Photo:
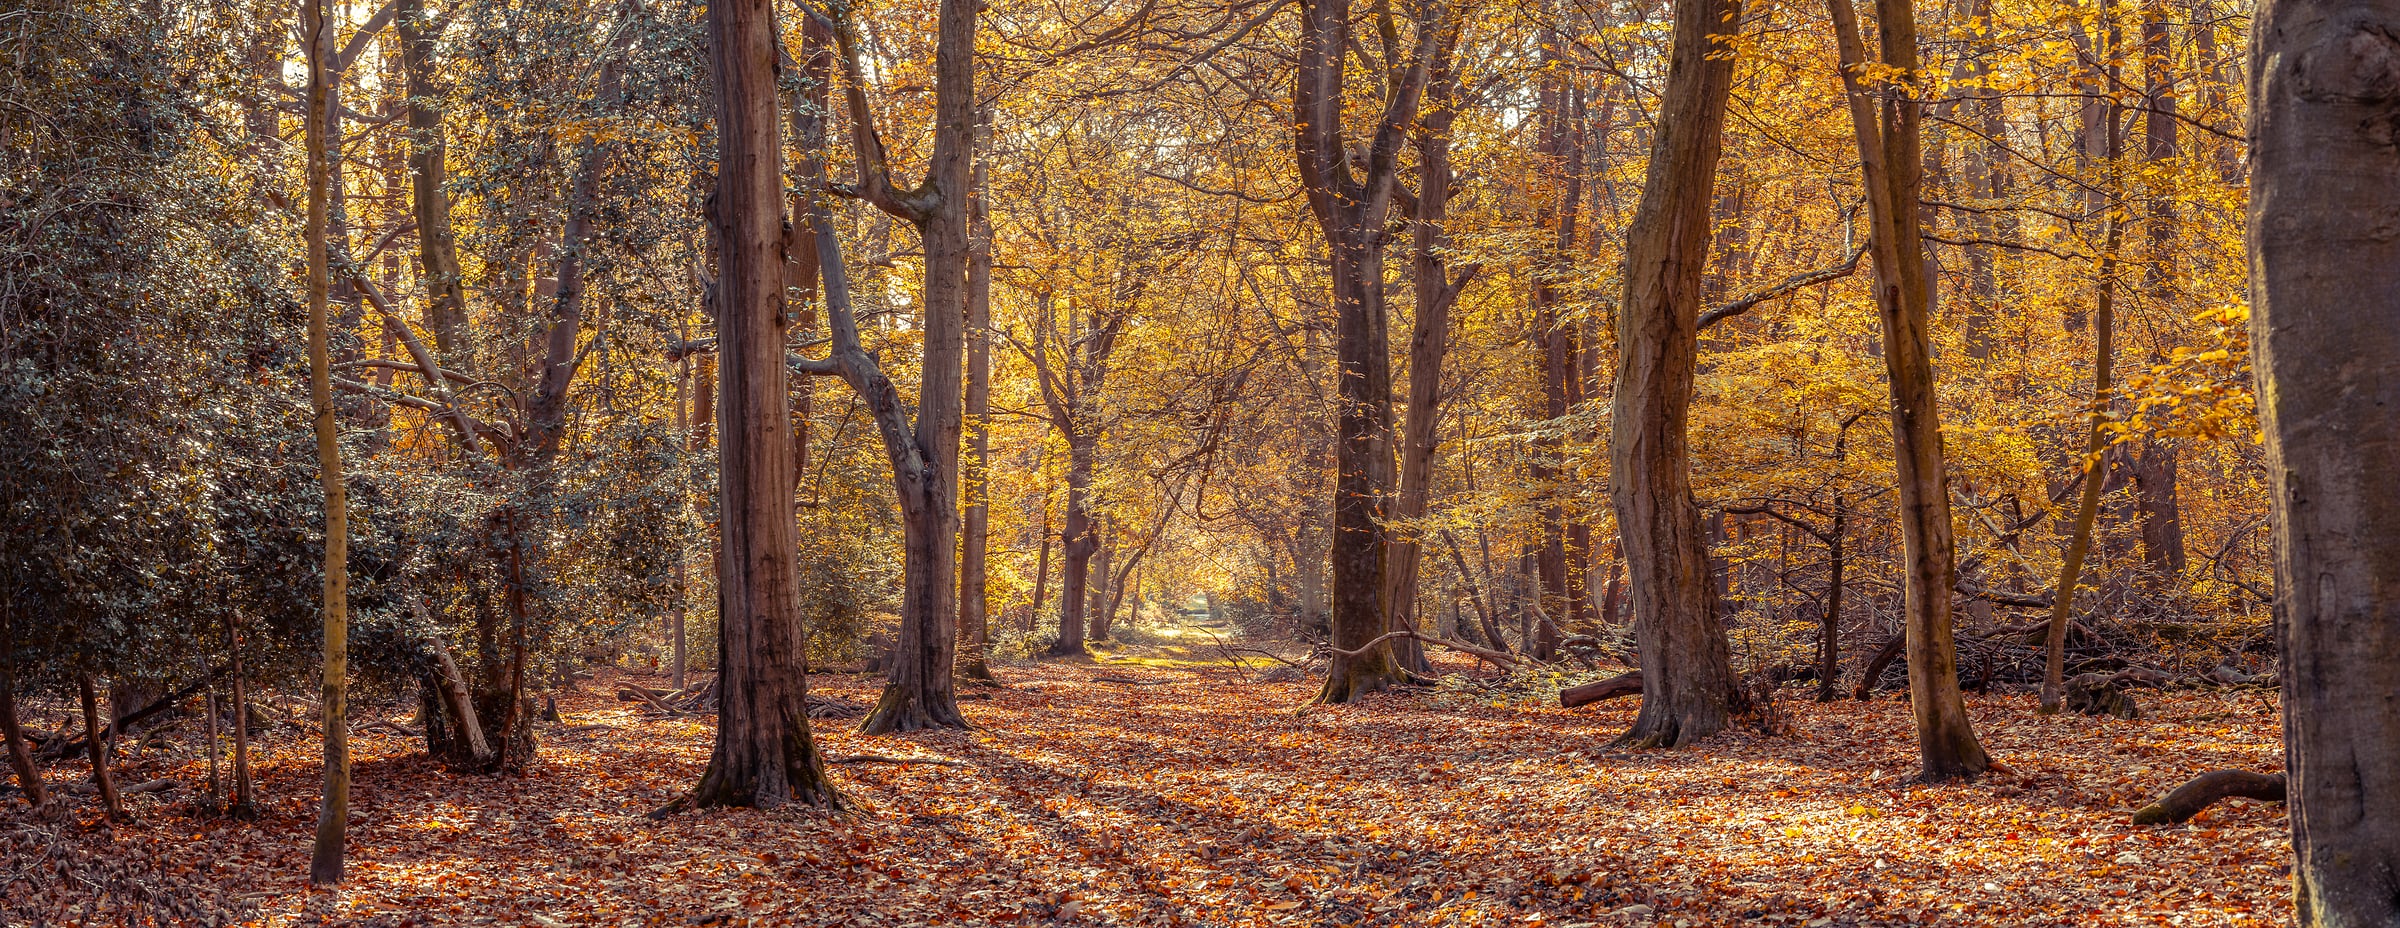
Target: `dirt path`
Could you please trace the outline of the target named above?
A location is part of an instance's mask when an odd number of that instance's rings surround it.
[[[93,831],[91,800],[78,796],[75,823],[32,823],[17,806],[0,815],[0,924],[208,923],[415,925],[1445,925],[2273,925],[2288,919],[2281,807],[2227,804],[2180,828],[2133,829],[2126,811],[2195,771],[2275,767],[2279,721],[2261,693],[2187,694],[2154,700],[2150,721],[2035,718],[2028,697],[1975,700],[1978,727],[2011,771],[1972,787],[1906,788],[1898,779],[1914,767],[1903,702],[1792,704],[1788,737],[1732,736],[1691,752],[1626,752],[1607,743],[1630,720],[1631,700],[1576,712],[1484,698],[1463,689],[1377,696],[1364,705],[1296,713],[1308,683],[1244,683],[1224,668],[1182,668],[1173,652],[1143,650],[1094,664],[1001,665],[1008,686],[965,706],[975,731],[868,739],[843,720],[818,723],[828,754],[942,758],[970,766],[844,764],[833,774],[850,812],[721,812],[650,822],[642,815],[696,780],[711,741],[707,719],[649,719],[608,698],[605,684],[560,703],[568,723],[545,734],[539,769],[517,778],[454,777],[416,755],[410,738],[360,737],[351,881],[338,893],[307,892],[302,881],[313,815],[313,760],[296,732],[269,755],[267,816],[255,826],[192,818],[163,795],[136,797],[137,825]],[[821,694],[871,702],[873,679],[832,675],[811,681]],[[25,875],[62,866],[87,875],[74,879]],[[50,768],[54,782],[81,772],[64,761]]]

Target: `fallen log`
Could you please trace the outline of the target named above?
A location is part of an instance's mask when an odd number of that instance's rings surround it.
[[[227,663],[209,671],[193,682],[154,701],[147,705],[118,717],[107,726],[105,737],[111,741],[133,726],[182,703],[212,684],[229,670],[231,665]],[[84,737],[78,736],[64,742],[41,745],[39,749],[45,752],[55,752],[55,756],[62,756],[84,748]]]
[[[2160,799],[2134,813],[2131,821],[2137,825],[2177,824],[2189,820],[2214,803],[2227,798],[2246,798],[2266,802],[2283,802],[2286,798],[2287,780],[2283,774],[2269,775],[2237,770],[2218,770],[2202,774],[2176,788]]]
[[[1344,650],[1327,646],[1331,653],[1349,657],[1358,657],[1392,639],[1406,638],[1443,646],[1459,652],[1473,655],[1500,665],[1514,667],[1526,663],[1523,659],[1516,656],[1474,646],[1448,639],[1403,630],[1386,633],[1353,650]]]
[[[1638,695],[1643,692],[1643,673],[1638,669],[1606,679],[1561,690],[1559,696],[1561,707],[1572,708],[1623,696]]]
[[[684,715],[684,710],[668,703],[658,696],[653,694],[649,688],[628,686],[619,688],[616,693],[617,700],[623,702],[639,702],[653,709],[675,716]]]

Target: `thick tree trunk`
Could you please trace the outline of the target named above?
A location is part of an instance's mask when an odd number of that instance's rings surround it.
[[[1441,36],[1442,3],[1421,8],[1411,57],[1391,91],[1362,163],[1363,177],[1353,173],[1341,121],[1351,21],[1348,0],[1303,0],[1294,98],[1295,150],[1301,182],[1330,253],[1336,346],[1337,433],[1331,554],[1333,658],[1318,703],[1345,703],[1405,678],[1387,646],[1368,646],[1383,634],[1386,621],[1384,570],[1389,495],[1392,489],[1391,400],[1388,324],[1384,305],[1381,237],[1396,179],[1398,150],[1417,115],[1419,96]]]
[[[933,140],[924,187],[933,197],[917,214],[925,249],[923,294],[923,360],[912,444],[920,468],[900,481],[905,559],[900,627],[884,694],[861,728],[871,734],[966,726],[954,693],[958,509],[956,496],[961,424],[966,275],[969,258],[968,208],[975,115],[973,80],[977,0],[942,0],[938,13]]]
[[[2297,921],[2302,927],[2400,925],[2400,497],[2391,487],[2400,448],[2400,233],[2400,161],[2392,150],[2400,125],[2400,1],[2268,0],[2255,14],[2251,47],[2251,337],[2273,505],[2290,820],[2297,863],[2293,874]]]
[[[707,768],[689,801],[694,805],[775,808],[790,803],[827,807],[838,805],[809,728],[797,570],[786,364],[783,223],[776,81],[777,37],[768,0],[719,0],[706,8],[711,65],[718,98],[718,187],[713,218],[719,246],[718,349],[721,389],[718,713],[717,739]]]
[[[1908,93],[1919,72],[1914,12],[1905,0],[1877,0],[1882,64],[1903,81],[1869,90],[1861,87],[1867,63],[1851,0],[1830,0],[1844,84],[1868,194],[1876,294],[1884,336],[1883,349],[1891,387],[1895,461],[1901,508],[1908,669],[1922,765],[1921,780],[1973,779],[1991,763],[1975,737],[1958,685],[1951,613],[1955,558],[1938,404],[1932,370],[1924,258],[1917,216],[1920,106]],[[1893,95],[1878,107],[1875,94]]]
[[[1641,711],[1621,742],[1668,748],[1722,731],[1749,702],[1732,670],[1700,517],[1691,493],[1688,423],[1697,355],[1697,319],[1702,293],[1712,194],[1734,61],[1716,45],[1739,18],[1739,0],[1674,0],[1674,46],[1660,107],[1647,181],[1626,239],[1625,286],[1618,322],[1618,364],[1614,386],[1611,495],[1632,592],[1635,631],[1645,683]]]
[[[306,120],[307,154],[308,350],[311,372],[311,395],[324,501],[322,716],[323,793],[310,868],[311,881],[319,885],[337,884],[344,876],[344,839],[348,815],[349,767],[345,705],[347,642],[347,514],[336,410],[331,393],[327,293],[328,277],[328,207],[330,192],[329,105],[337,75],[330,62],[335,31],[325,0],[307,0],[303,7],[303,44],[308,70]]]
[[[1386,506],[1390,488],[1390,378],[1385,319],[1381,301],[1381,251],[1361,241],[1373,232],[1340,222],[1327,225],[1333,249],[1339,401],[1333,538],[1330,551],[1331,639],[1335,649],[1356,649],[1384,632],[1383,546],[1388,535]],[[1334,657],[1319,702],[1345,703],[1403,678],[1389,647],[1380,647],[1358,657]]]
[[[2156,595],[2175,589],[2188,564],[2178,496],[2179,474],[2179,453],[2172,439],[2153,438],[2143,442],[2133,458],[2133,472],[2145,570],[2144,583]]]

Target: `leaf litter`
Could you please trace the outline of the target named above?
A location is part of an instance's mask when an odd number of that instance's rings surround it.
[[[317,778],[313,732],[286,732],[262,745],[260,820],[242,823],[201,815],[166,793],[130,797],[137,821],[108,827],[88,796],[71,797],[68,817],[40,820],[16,803],[0,819],[0,924],[673,926],[696,925],[1556,926],[2271,925],[2288,921],[2288,839],[2280,806],[2222,803],[2183,827],[2135,828],[2129,811],[2199,771],[2280,767],[2280,718],[2270,695],[2243,691],[2157,693],[2145,721],[2035,716],[2030,696],[1970,697],[1977,729],[2006,769],[1970,785],[1913,786],[1914,754],[1905,699],[1784,704],[1785,733],[1734,733],[1679,751],[1632,751],[1609,744],[1631,721],[1634,699],[1565,711],[1531,693],[1460,699],[1452,689],[1380,693],[1357,705],[1300,709],[1313,687],[1108,663],[1003,666],[1008,685],[964,705],[975,730],[868,738],[842,720],[816,723],[826,754],[952,762],[832,764],[846,810],[715,811],[651,820],[646,815],[697,781],[714,736],[708,717],[664,717],[609,700],[613,677],[563,695],[534,769],[514,777],[452,774],[399,734],[357,735],[349,879],[336,890],[311,889],[304,881]],[[878,679],[812,676],[812,694],[872,702]],[[204,782],[192,761],[142,774]],[[60,761],[47,772],[56,787],[83,770]]]

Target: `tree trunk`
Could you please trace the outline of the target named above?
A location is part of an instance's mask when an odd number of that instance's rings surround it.
[[[1560,38],[1546,30],[1541,50],[1546,66],[1538,95],[1543,170],[1550,182],[1562,188],[1554,200],[1544,194],[1536,223],[1551,237],[1538,261],[1532,295],[1535,328],[1540,347],[1543,417],[1555,423],[1567,415],[1575,399],[1576,327],[1561,316],[1558,279],[1569,272],[1581,197],[1579,119],[1574,111],[1579,94],[1571,84],[1560,82],[1559,75],[1569,73],[1559,58]],[[1532,464],[1534,480],[1544,497],[1540,511],[1541,539],[1537,562],[1543,615],[1572,616],[1577,585],[1571,577],[1565,508],[1560,499],[1568,476],[1560,473],[1564,437],[1554,431],[1540,439]],[[1527,650],[1538,661],[1558,660],[1558,633],[1546,622]]]
[[[2045,642],[2044,676],[2037,709],[2038,714],[2056,714],[2062,707],[2066,638],[2080,574],[2090,549],[2108,464],[2109,437],[2106,428],[2112,402],[2114,349],[2115,252],[2121,239],[2121,225],[2112,218],[2107,221],[2102,255],[2099,262],[2094,337],[2094,379],[2085,446],[2082,458],[2083,486],[2053,598],[2053,605]]]
[[[407,159],[418,239],[421,275],[427,295],[425,323],[433,333],[440,363],[446,369],[462,369],[468,359],[466,306],[462,270],[456,254],[446,189],[446,142],[438,89],[434,83],[434,37],[425,31],[428,24],[421,0],[394,0],[394,22],[400,41],[400,59],[405,78],[410,143]]]
[[[47,797],[39,768],[35,764],[21,727],[16,698],[16,682],[12,672],[10,654],[13,649],[13,642],[7,634],[0,634],[0,739],[4,739],[7,754],[18,783],[29,804],[38,809],[46,805]]]
[[[1622,743],[1671,748],[1720,732],[1749,702],[1731,668],[1699,512],[1691,493],[1688,423],[1697,355],[1697,330],[1714,182],[1734,61],[1715,44],[1739,21],[1739,0],[1673,0],[1673,52],[1660,105],[1647,182],[1626,238],[1625,283],[1618,324],[1618,363],[1614,388],[1611,496],[1632,591],[1635,635],[1645,680],[1642,707]]]
[[[92,772],[93,781],[102,797],[106,817],[112,821],[126,821],[128,817],[111,773],[109,760],[110,744],[98,710],[96,688],[91,675],[85,673],[78,676],[80,702],[85,728],[85,745]]]
[[[2178,499],[2179,469],[2179,452],[2172,439],[2152,438],[2143,442],[2134,458],[2133,469],[2139,515],[2146,584],[2153,593],[2164,593],[2174,589],[2187,567],[2188,561]]]
[[[1848,513],[1844,494],[1835,493],[1830,533],[1827,540],[1829,568],[1828,592],[1822,617],[1821,646],[1819,657],[1817,702],[1835,701],[1837,684],[1840,674],[1840,624],[1844,607],[1846,556],[1846,534]]]
[[[455,764],[478,770],[487,770],[497,757],[488,740],[473,699],[468,691],[465,680],[447,646],[438,641],[433,642],[436,658],[433,677],[427,681],[435,697],[434,704],[439,710],[444,736],[443,743],[436,744],[432,736],[436,728],[430,723],[426,726],[429,749]]]
[[[1093,452],[1088,443],[1079,438],[1080,432],[1071,432],[1068,438],[1070,444],[1066,510],[1062,536],[1063,557],[1059,634],[1048,654],[1059,657],[1082,657],[1087,655],[1085,640],[1089,581],[1093,557],[1099,547],[1093,520],[1088,510]]]
[[[1398,151],[1417,115],[1417,100],[1440,38],[1443,3],[1421,8],[1410,62],[1392,89],[1357,177],[1352,171],[1342,124],[1347,53],[1351,41],[1349,0],[1303,0],[1294,96],[1295,150],[1301,183],[1330,252],[1336,347],[1337,430],[1332,551],[1332,644],[1336,653],[1317,702],[1345,703],[1404,678],[1388,647],[1368,646],[1382,635],[1386,621],[1384,573],[1388,499],[1392,486],[1390,361],[1383,284],[1381,240],[1396,179]]]
[[[975,113],[973,78],[977,0],[941,0],[937,30],[933,142],[924,187],[934,195],[930,206],[918,212],[924,247],[922,372],[912,448],[921,465],[915,476],[900,480],[905,562],[900,626],[884,694],[861,726],[865,732],[879,734],[931,728],[966,728],[957,706],[953,680],[957,589],[955,579],[959,517],[956,497],[961,421],[966,279],[969,254],[968,209]]]
[[[1955,574],[1954,544],[1928,330],[1925,267],[1917,217],[1920,109],[1907,82],[1890,84],[1871,92],[1860,87],[1867,64],[1851,0],[1830,0],[1844,84],[1868,194],[1876,294],[1884,336],[1883,348],[1892,394],[1892,417],[1902,525],[1908,669],[1922,765],[1919,778],[1930,782],[1974,778],[1991,763],[1974,735],[1958,685],[1951,613]],[[1877,0],[1882,64],[1904,81],[1915,81],[1919,71],[1913,10],[1905,0]],[[1880,104],[1880,124],[1875,93],[1894,94]]]
[[[1031,630],[1038,620],[1046,599],[1050,574],[1051,554],[1054,538],[1050,529],[1047,504],[1045,499],[1042,534],[1037,561],[1036,582],[1028,610],[1020,626],[1021,630]]]
[[[2400,463],[2400,277],[2400,234],[2400,160],[2392,156],[2400,104],[2400,1],[2269,0],[2255,14],[2251,49],[2251,338],[2272,494],[2290,819],[2297,862],[2293,873],[2297,923],[2303,927],[2400,925],[2400,574],[2400,495],[2392,492],[2391,478]]]
[[[1111,570],[1117,545],[1107,535],[1109,520],[1100,519],[1098,528],[1094,530],[1097,551],[1089,563],[1092,579],[1087,581],[1088,593],[1086,611],[1088,627],[1087,638],[1093,641],[1106,641],[1111,633],[1113,603]]]
[[[972,425],[971,451],[961,481],[965,502],[961,523],[957,675],[962,678],[987,681],[994,679],[985,657],[989,631],[987,581],[989,521],[991,351],[990,275],[992,264],[990,230],[984,191],[988,167],[979,158],[972,171],[966,300],[968,353],[965,415]]]
[[[2171,439],[2152,437],[2143,441],[2134,457],[2133,472],[2145,570],[2142,583],[2154,595],[2175,589],[2187,564],[2178,500],[2178,454]],[[2156,0],[2145,8],[2142,34],[2144,69],[2144,162],[2164,167],[2178,156],[2180,118],[2168,21]],[[2145,286],[2154,305],[2168,307],[2183,305],[2184,299],[2173,274],[2177,216],[2174,196],[2155,180],[2150,181],[2157,188],[2149,197]]]
[[[331,393],[328,318],[328,206],[330,194],[329,101],[337,77],[330,62],[335,31],[325,0],[308,0],[303,6],[303,42],[308,72],[306,118],[307,177],[308,349],[315,434],[324,498],[322,717],[323,793],[310,868],[310,881],[321,886],[339,883],[344,875],[344,839],[348,815],[349,769],[345,705],[347,642],[347,512],[336,412]]]
[[[233,618],[226,619],[226,634],[230,667],[234,753],[233,766],[233,801],[225,809],[229,817],[244,820],[255,819],[258,815],[250,760],[247,687],[240,640]]]
[[[718,360],[722,381],[718,575],[719,633],[717,738],[709,764],[689,801],[695,805],[776,808],[791,802],[826,808],[837,805],[808,725],[802,621],[799,614],[795,522],[785,349],[784,240],[776,77],[777,41],[771,4],[764,0],[720,0],[708,6],[709,51],[717,95],[718,183],[714,213],[719,251]]]

